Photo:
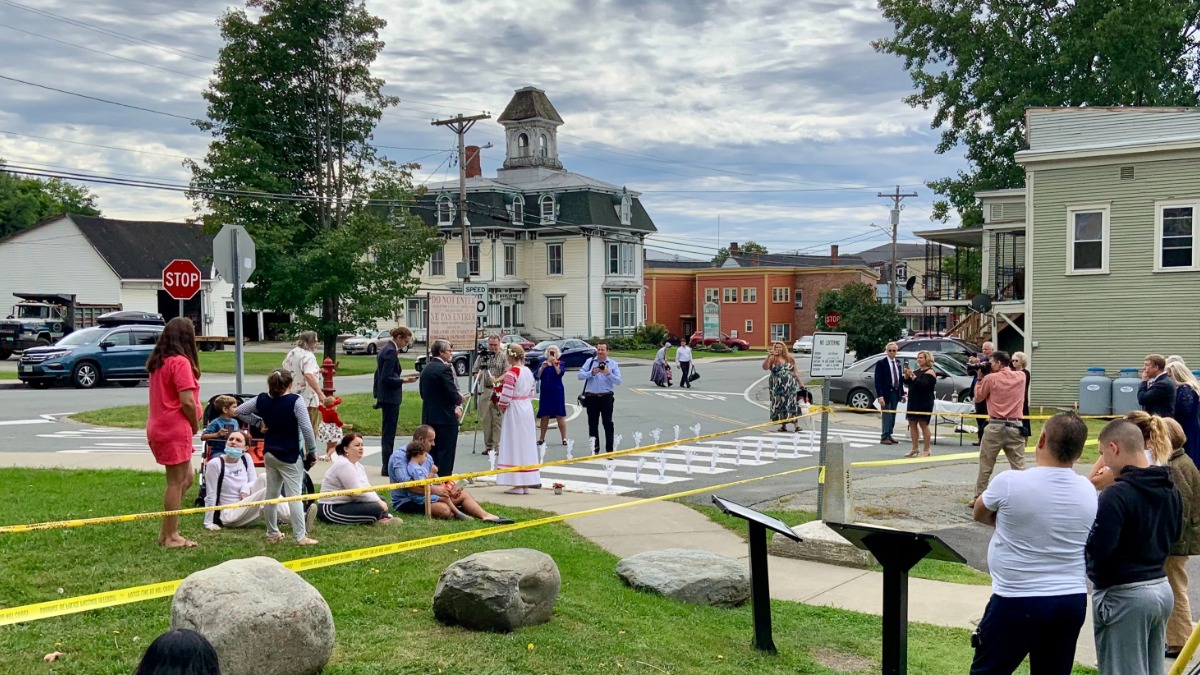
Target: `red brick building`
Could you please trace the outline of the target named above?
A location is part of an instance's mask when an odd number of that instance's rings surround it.
[[[828,256],[757,254],[740,253],[735,242],[730,247],[731,257],[720,268],[706,262],[646,260],[644,264],[644,281],[646,288],[646,323],[662,323],[673,334],[685,337],[702,328],[702,306],[710,299],[721,306],[720,328],[722,332],[748,341],[752,347],[763,348],[780,339],[789,344],[800,336],[812,334],[816,329],[815,305],[821,293],[857,281],[874,287],[879,275],[857,256],[840,256],[835,245]]]

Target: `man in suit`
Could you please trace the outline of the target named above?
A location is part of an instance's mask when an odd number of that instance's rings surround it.
[[[454,475],[454,465],[459,427],[459,416],[464,398],[458,389],[451,363],[452,354],[449,342],[440,338],[433,342],[430,348],[430,357],[419,378],[419,389],[422,400],[422,423],[431,426],[436,434],[434,443],[430,452],[441,476]]]
[[[1145,412],[1169,419],[1174,416],[1176,393],[1175,383],[1165,371],[1166,359],[1158,354],[1151,354],[1146,357],[1137,394],[1138,403]]]
[[[402,385],[416,381],[416,376],[403,377],[399,358],[400,349],[406,348],[412,342],[412,333],[407,327],[399,326],[390,331],[391,340],[380,349],[377,355],[377,366],[374,376],[372,393],[375,400],[375,408],[380,409],[382,414],[381,446],[382,450],[382,475],[388,476],[388,464],[394,449],[400,407],[403,397]]]
[[[885,412],[895,410],[899,403],[903,390],[901,367],[897,360],[898,346],[893,342],[886,345],[886,357],[877,362],[874,369],[874,378],[877,402],[883,411],[882,416],[881,444],[891,445],[898,443],[893,437],[896,416],[894,412]]]
[[[967,368],[973,377],[970,391],[974,392],[980,381],[992,371],[990,359],[994,351],[994,346],[992,342],[984,342],[982,346],[983,357],[970,357]],[[980,446],[983,439],[984,430],[988,422],[987,416],[988,412],[986,404],[976,399],[974,404],[975,408],[977,429],[977,441],[972,445]]]

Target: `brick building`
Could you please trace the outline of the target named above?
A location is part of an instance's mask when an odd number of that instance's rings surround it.
[[[673,334],[686,337],[702,327],[702,306],[707,301],[715,301],[721,305],[720,327],[722,332],[746,340],[754,347],[766,347],[777,339],[789,343],[800,336],[812,334],[816,329],[815,305],[821,293],[855,282],[875,285],[879,277],[859,256],[839,256],[837,246],[832,246],[830,256],[740,253],[736,243],[731,243],[729,259],[719,268],[707,262],[644,260],[644,275],[646,290],[646,323],[662,323]]]

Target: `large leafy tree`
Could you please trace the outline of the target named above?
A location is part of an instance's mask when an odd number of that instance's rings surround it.
[[[57,215],[68,213],[95,216],[100,216],[101,212],[97,207],[97,197],[87,188],[54,178],[44,179],[3,172],[4,162],[0,159],[0,237],[5,237],[24,230],[45,219]]]
[[[933,126],[942,132],[936,151],[943,154],[962,144],[970,169],[927,184],[946,199],[935,202],[934,217],[945,221],[957,209],[966,227],[983,222],[974,194],[977,190],[1022,187],[1024,172],[1012,159],[1024,142],[1024,110],[1032,106],[1191,106],[1197,103],[1197,84],[1200,80],[1199,1],[1189,0],[879,0],[884,17],[894,23],[895,35],[872,42],[874,49],[901,57],[917,91],[904,100],[912,106],[935,110]]]
[[[247,0],[246,9],[231,9],[218,21],[225,44],[206,94],[209,118],[199,124],[214,136],[204,161],[190,163],[192,194],[206,228],[214,232],[229,222],[246,226],[257,245],[258,270],[245,297],[251,306],[292,313],[323,336],[325,356],[333,356],[337,335],[371,325],[378,318],[399,315],[404,298],[416,291],[414,273],[436,246],[435,233],[404,207],[413,200],[412,165],[399,165],[385,158],[372,143],[373,133],[385,109],[398,101],[382,92],[384,81],[371,75],[371,66],[384,46],[378,35],[386,22],[368,13],[362,0]]]
[[[864,283],[852,282],[839,289],[824,292],[819,296],[816,308],[818,325],[822,330],[834,330],[847,333],[848,346],[862,358],[881,352],[888,341],[896,339],[905,324],[895,307],[879,302],[874,287]],[[837,328],[831,329],[824,322],[824,317],[831,311],[839,311],[841,318]]]
[[[767,247],[754,241],[747,241],[745,244],[739,247],[739,255],[754,253],[761,254],[768,254]],[[718,267],[724,264],[731,254],[729,247],[720,247],[712,260],[713,264]]]

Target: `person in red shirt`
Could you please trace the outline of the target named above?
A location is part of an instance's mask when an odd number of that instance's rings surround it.
[[[343,401],[340,397],[325,396],[319,408],[322,422],[317,430],[317,441],[324,440],[326,443],[326,453],[323,461],[331,461],[335,447],[342,441],[344,435],[343,424],[336,409]]]
[[[1024,372],[1011,370],[1011,360],[1007,352],[997,351],[990,355],[988,362],[990,372],[979,380],[974,392],[975,403],[986,405],[988,417],[981,441],[979,467],[972,508],[988,486],[998,454],[1003,449],[1011,469],[1022,470],[1025,466],[1025,439],[1022,432],[1022,418],[1025,401],[1026,381]]]
[[[156,461],[166,468],[167,484],[164,499],[164,510],[172,511],[180,509],[184,495],[192,484],[193,435],[200,429],[199,367],[194,328],[190,320],[179,317],[167,322],[145,366],[149,374],[149,412],[146,431],[147,440]],[[195,547],[196,543],[179,535],[179,516],[168,516],[163,518],[158,545],[168,548]]]

